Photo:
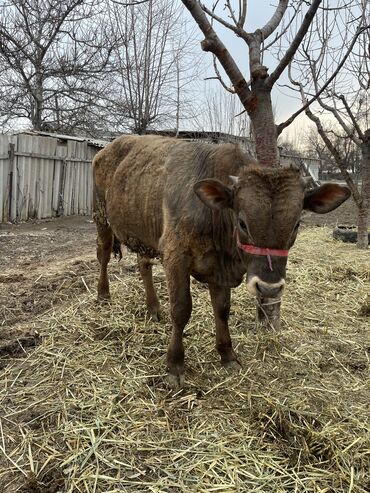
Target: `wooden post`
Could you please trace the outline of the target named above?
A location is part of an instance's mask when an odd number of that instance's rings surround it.
[[[58,196],[57,217],[62,216],[64,215],[64,211],[65,209],[64,204],[65,194],[66,172],[67,171],[66,166],[66,160],[64,156],[61,163],[60,172],[60,178],[58,194]]]
[[[17,188],[17,177],[15,167],[15,143],[9,143],[8,153],[9,159],[9,193],[8,216],[8,221],[12,221],[12,219],[17,219],[17,196],[16,192]]]

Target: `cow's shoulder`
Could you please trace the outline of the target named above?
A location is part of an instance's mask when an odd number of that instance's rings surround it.
[[[182,222],[187,223],[195,230],[201,230],[205,233],[212,230],[212,211],[202,203],[194,191],[195,182],[208,178],[215,178],[230,186],[232,182],[230,175],[239,175],[244,167],[250,166],[254,161],[235,144],[227,144],[219,145],[195,142],[181,142],[169,150],[165,166],[164,206],[167,211],[168,216],[174,223],[178,224]]]

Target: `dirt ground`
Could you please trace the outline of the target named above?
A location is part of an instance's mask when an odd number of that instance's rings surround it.
[[[3,327],[14,327],[14,325],[27,320],[69,297],[72,291],[86,290],[83,280],[85,275],[89,274],[95,261],[95,226],[89,218],[83,217],[70,217],[61,219],[16,225],[2,225],[0,232],[1,269],[0,276],[0,316]]]
[[[95,292],[98,272],[98,267],[95,254],[95,226],[89,217],[71,217],[18,225],[2,224],[0,230],[0,370],[5,368],[16,358],[27,357],[30,348],[36,346],[42,341],[37,328],[37,317],[66,304],[80,294]],[[303,227],[342,224],[356,224],[355,210],[352,203],[348,202],[332,213],[324,216],[308,214],[303,219]],[[123,263],[112,262],[110,266],[110,279],[118,278],[136,271],[135,256],[130,254]],[[62,491],[58,485],[58,478],[54,475],[50,481],[54,486],[49,489],[43,489],[42,493]],[[33,480],[29,478],[27,489],[12,488],[5,491],[42,492],[31,485]],[[43,482],[48,485],[48,477]]]

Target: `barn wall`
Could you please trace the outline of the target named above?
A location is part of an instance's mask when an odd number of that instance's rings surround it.
[[[65,216],[77,214],[88,215],[92,213],[92,176],[91,161],[99,149],[90,145],[85,141],[66,140],[36,135],[18,134],[13,136],[0,135],[0,222],[15,221],[25,221],[32,218],[41,219],[64,215]]]

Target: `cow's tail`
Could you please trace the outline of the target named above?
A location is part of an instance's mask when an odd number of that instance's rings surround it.
[[[119,240],[112,232],[107,218],[106,211],[106,207],[105,198],[99,192],[94,185],[93,196],[93,218],[98,230],[98,235],[100,231],[104,231],[105,236],[108,232],[113,235],[112,250],[115,259],[121,260],[122,258],[121,242]]]
[[[119,260],[118,261],[122,260],[122,256],[121,243],[118,238],[114,235],[113,240],[112,250],[114,255],[114,258]]]

